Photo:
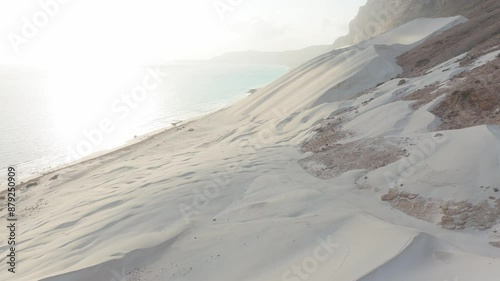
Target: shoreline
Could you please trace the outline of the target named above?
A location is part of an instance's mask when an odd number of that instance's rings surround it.
[[[6,153],[4,165],[0,170],[3,174],[10,166],[22,171],[18,176],[20,181],[29,181],[85,160],[95,158],[133,144],[139,139],[147,138],[159,132],[172,128],[171,123],[175,120],[186,122],[200,118],[231,106],[250,95],[252,90],[258,87],[265,87],[289,72],[289,67],[278,65],[269,65],[269,67],[281,67],[277,77],[271,72],[264,78],[257,79],[249,83],[241,83],[240,87],[234,87],[224,92],[224,85],[216,84],[212,92],[221,92],[221,96],[215,95],[207,103],[204,99],[188,98],[193,101],[190,106],[184,105],[185,111],[174,109],[171,114],[168,106],[162,109],[164,111],[157,114],[163,119],[158,121],[146,119],[133,128],[125,128],[119,132],[113,132],[116,136],[109,145],[100,143],[98,147],[93,148],[90,155],[83,156],[87,153],[74,153],[74,144],[79,143],[75,140],[86,140],[79,130],[75,130],[74,139],[68,140],[62,138],[47,137],[39,133],[28,134],[36,145],[42,146],[48,140],[53,140],[54,145],[40,150],[36,153],[32,153],[31,145],[7,143],[15,153]],[[74,123],[68,125],[72,130],[83,126]],[[0,177],[0,187],[7,183],[6,179]],[[269,73],[266,69],[267,65],[262,65],[264,73]],[[171,117],[176,119],[170,121]],[[36,124],[33,122],[25,124]],[[253,71],[251,68],[246,71]],[[207,62],[211,65],[216,64]]]
[[[161,135],[170,133],[171,131],[183,129],[183,127],[208,117],[221,111],[226,110],[253,94],[249,91],[262,89],[260,88],[253,88],[248,90],[244,93],[245,95],[229,104],[212,112],[204,113],[200,115],[176,122],[176,126],[171,125],[164,128],[157,129],[149,133],[143,135],[139,135],[127,141],[123,144],[114,148],[106,150],[98,151],[74,161],[56,166],[57,167],[50,168],[42,172],[36,172],[31,175],[16,179],[20,183],[15,187],[20,188],[26,188],[26,186],[32,183],[36,183],[43,178],[50,175],[55,174],[59,171],[96,160],[102,157],[110,156],[126,149],[133,148],[134,146],[138,146],[148,141],[153,140]],[[0,196],[2,196],[7,192],[5,189],[7,182],[0,184],[1,189]],[[268,85],[274,82],[276,80],[272,80]],[[13,166],[8,166],[4,169],[6,169]],[[17,169],[18,165],[14,165]]]

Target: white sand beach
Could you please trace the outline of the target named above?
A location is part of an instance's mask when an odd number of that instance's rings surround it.
[[[483,125],[450,131],[438,131],[440,120],[430,112],[439,97],[414,110],[411,101],[402,98],[436,83],[445,86],[457,75],[495,60],[500,51],[493,51],[469,65],[461,66],[456,57],[419,77],[394,79],[402,70],[395,59],[430,37],[468,20],[461,16],[449,18],[418,19],[360,44],[332,51],[306,63],[269,85],[228,108],[189,122],[108,154],[68,166],[35,179],[38,185],[19,191],[18,281],[144,280],[221,281],[279,280],[392,281],[401,280],[498,281],[500,273],[500,240],[500,194],[494,191],[500,182],[500,126]],[[339,129],[328,145],[346,148],[337,150],[314,148],[304,152],[301,146],[336,123]],[[6,280],[6,257],[0,257],[0,280]],[[462,218],[461,201],[468,201],[469,218]],[[448,225],[443,225],[443,216],[448,216]],[[1,250],[8,246],[2,241]]]

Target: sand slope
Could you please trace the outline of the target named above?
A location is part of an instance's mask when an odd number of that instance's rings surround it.
[[[489,244],[488,234],[473,228],[461,231],[444,230],[434,221],[426,221],[399,211],[379,198],[394,186],[386,181],[385,173],[398,166],[395,162],[374,170],[353,168],[328,180],[316,178],[301,167],[298,161],[312,155],[301,153],[299,144],[315,136],[315,130],[330,116],[342,116],[341,127],[354,133],[339,141],[340,145],[373,138],[405,138],[409,145],[434,137],[436,118],[426,110],[412,111],[410,101],[401,101],[398,96],[407,89],[419,89],[445,74],[416,78],[406,85],[399,85],[396,79],[374,88],[402,71],[395,63],[395,58],[427,37],[464,21],[462,17],[444,19],[420,19],[365,43],[318,57],[232,107],[189,123],[182,129],[173,129],[112,153],[43,176],[36,187],[23,190],[19,197],[21,209],[19,254],[22,258],[16,280],[70,281],[75,280],[291,280],[497,280],[500,273],[500,251]],[[443,185],[453,177],[459,189],[472,183],[491,184],[500,182],[495,173],[500,161],[500,141],[497,127],[480,126],[461,131],[442,132],[441,148],[427,157],[428,161],[410,176],[397,178],[411,185],[412,190],[433,193],[430,187],[419,188],[416,184]],[[452,171],[458,162],[451,155],[461,159],[480,156],[484,164],[460,163],[462,176],[430,173],[439,167],[444,171]],[[0,279],[7,278],[4,258],[0,258]],[[442,197],[455,195],[444,186],[437,191]],[[459,194],[469,198],[483,198],[475,192]],[[464,150],[463,145],[480,141],[481,145]],[[316,169],[325,169],[318,161]],[[60,177],[49,180],[55,173]],[[2,252],[7,245],[0,244]]]

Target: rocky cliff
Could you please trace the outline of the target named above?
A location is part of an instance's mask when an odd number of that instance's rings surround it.
[[[470,18],[480,15],[484,9],[494,6],[498,6],[500,1],[496,0],[368,0],[367,4],[361,7],[358,14],[350,24],[350,30],[347,35],[337,39],[334,44],[336,48],[345,46],[355,44],[385,32],[400,25],[420,17],[432,18],[445,17],[460,15]]]

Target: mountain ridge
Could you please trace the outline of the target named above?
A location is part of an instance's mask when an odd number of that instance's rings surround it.
[[[274,52],[258,51],[252,50],[228,53],[212,58],[210,61],[228,63],[243,63],[272,64],[285,65],[291,68],[295,68],[306,62],[319,56],[339,48],[356,44],[374,37],[415,19],[420,18],[436,18],[456,16],[460,15],[470,19],[481,17],[483,13],[495,9],[500,5],[500,1],[490,0],[457,0],[453,1],[445,0],[425,0],[421,1],[413,0],[368,0],[366,4],[360,8],[358,13],[349,25],[349,33],[336,39],[332,45],[320,45],[312,46],[296,50],[291,50]]]

